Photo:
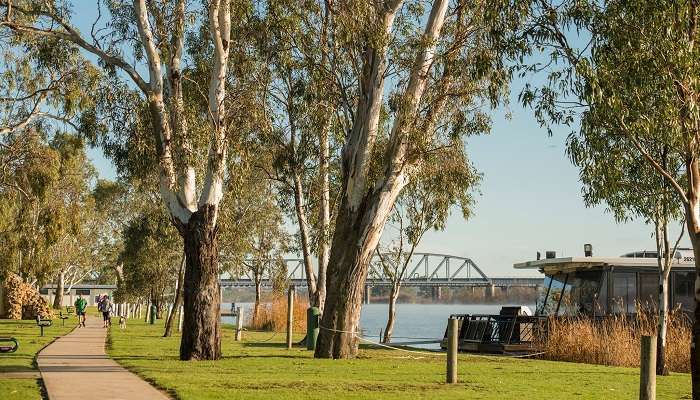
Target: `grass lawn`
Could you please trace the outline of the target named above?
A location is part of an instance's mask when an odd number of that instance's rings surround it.
[[[358,358],[351,360],[314,360],[310,351],[300,348],[289,351],[284,348],[284,334],[245,333],[242,343],[234,342],[231,327],[224,327],[223,359],[218,361],[184,362],[178,360],[179,337],[162,338],[163,324],[147,325],[140,321],[130,320],[127,330],[122,331],[115,326],[111,329],[109,354],[121,364],[179,399],[333,399],[629,399],[638,398],[638,369],[633,369],[547,361],[463,355],[459,358],[459,383],[454,385],[443,384],[445,377],[445,361],[443,356],[425,356],[398,351],[363,348]],[[660,377],[657,382],[658,399],[690,398],[690,378],[688,374],[674,374],[668,377]]]
[[[44,328],[44,336],[40,337],[40,328],[36,326],[36,321],[32,320],[19,321],[13,320],[0,320],[0,337],[8,336],[17,338],[19,342],[19,349],[14,353],[0,353],[0,399],[6,400],[15,399],[41,399],[41,385],[39,379],[33,378],[11,378],[3,377],[3,373],[14,372],[37,372],[35,364],[35,356],[37,352],[57,338],[71,331],[77,323],[77,318],[68,319],[63,327],[60,319],[55,319],[52,326]]]

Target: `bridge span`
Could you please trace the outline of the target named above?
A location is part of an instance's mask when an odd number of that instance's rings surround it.
[[[414,253],[409,261],[409,265],[401,284],[405,287],[409,286],[420,287],[484,287],[489,289],[523,287],[536,288],[543,285],[543,278],[515,277],[489,277],[470,258],[442,254],[428,253]],[[384,268],[380,259],[375,255],[370,264],[365,286],[371,287],[392,286],[392,281],[390,268]],[[287,276],[289,283],[299,287],[307,286],[306,275],[302,259],[283,259],[287,272]],[[255,287],[255,280],[249,271],[240,276],[234,277],[230,276],[221,278],[220,282],[222,287]],[[266,287],[272,285],[268,274],[263,274],[261,284]]]

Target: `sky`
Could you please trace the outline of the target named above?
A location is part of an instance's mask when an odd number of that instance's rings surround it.
[[[539,126],[531,110],[523,108],[517,101],[517,94],[528,78],[517,78],[512,85],[513,89],[509,108],[501,107],[494,111],[491,135],[468,138],[467,149],[471,159],[483,176],[472,218],[465,221],[458,212],[450,216],[445,231],[427,232],[417,251],[446,254],[471,258],[489,277],[540,276],[535,270],[515,270],[512,264],[534,259],[537,251],[553,250],[560,256],[582,256],[584,243],[592,243],[595,256],[616,256],[636,250],[655,249],[651,227],[640,221],[617,224],[604,207],[587,208],[583,202],[577,168],[571,164],[565,153],[565,140],[571,128],[565,127],[554,127],[552,136]],[[88,153],[102,178],[115,179],[115,169],[98,149],[91,149]],[[92,21],[93,10],[80,10],[84,12],[78,22],[83,31],[88,28],[87,21]],[[683,240],[682,245],[689,247],[688,240]],[[508,110],[511,118],[505,118]]]

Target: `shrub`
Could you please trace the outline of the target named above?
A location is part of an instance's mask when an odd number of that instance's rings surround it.
[[[286,296],[278,296],[273,298],[271,303],[263,304],[260,305],[257,318],[253,317],[253,310],[249,311],[247,326],[253,330],[271,331],[278,332],[286,331],[287,319],[287,300]],[[297,332],[305,332],[306,328],[306,311],[309,306],[308,299],[300,299],[300,295],[295,295],[293,317],[294,323],[293,330]]]
[[[653,309],[642,309],[635,318],[625,315],[608,316],[602,319],[592,319],[588,317],[580,317],[550,318],[548,322],[547,334],[539,337],[537,341],[537,350],[543,352],[541,357],[549,360],[631,367],[639,367],[641,335],[656,335],[658,316]],[[666,348],[666,363],[669,370],[676,372],[690,372],[690,347],[692,332],[691,323],[687,315],[678,308],[669,312]]]

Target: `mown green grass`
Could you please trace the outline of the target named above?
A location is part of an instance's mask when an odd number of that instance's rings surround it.
[[[638,397],[638,369],[498,357],[481,357],[463,354],[459,356],[459,384],[445,385],[445,361],[443,357],[379,349],[363,348],[356,360],[316,360],[308,350],[297,348],[289,351],[284,348],[284,334],[246,333],[242,343],[234,342],[231,327],[224,328],[222,361],[183,362],[178,360],[179,337],[162,338],[163,324],[147,325],[140,321],[130,320],[127,330],[122,331],[115,326],[111,329],[109,353],[118,362],[179,399],[333,399],[627,399]],[[668,377],[660,377],[657,382],[658,399],[690,398],[690,377],[686,374],[674,374]]]
[[[77,319],[73,318],[66,321],[64,327],[59,319],[54,320],[53,325],[44,329],[44,336],[40,337],[40,329],[33,320],[22,321],[10,320],[0,320],[0,337],[16,337],[19,342],[19,349],[14,353],[0,353],[0,399],[6,400],[13,399],[41,399],[41,384],[39,379],[33,378],[5,378],[2,374],[10,372],[36,372],[35,357],[37,352],[57,338],[71,331],[77,323]]]

